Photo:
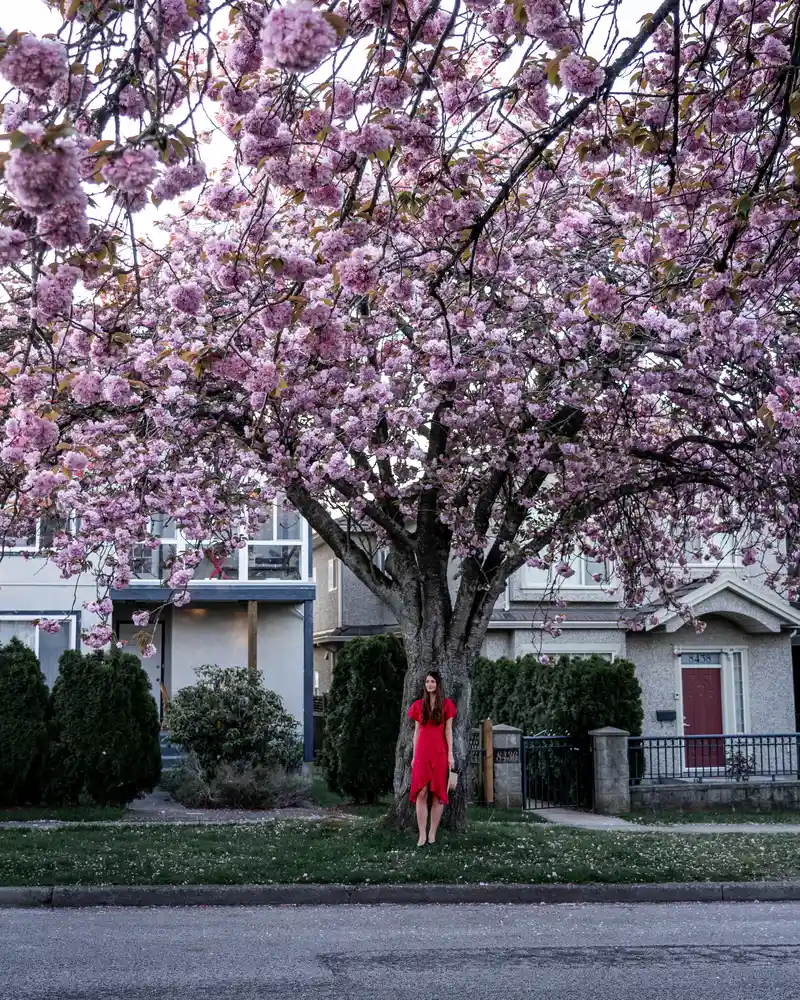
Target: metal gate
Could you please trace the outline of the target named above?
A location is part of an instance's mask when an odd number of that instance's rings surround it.
[[[563,807],[588,809],[592,807],[593,776],[591,750],[588,741],[584,743],[567,736],[523,736],[522,741],[523,752],[522,771],[524,809],[537,809]]]

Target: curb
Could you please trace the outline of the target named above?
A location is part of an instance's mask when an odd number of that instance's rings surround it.
[[[767,902],[800,901],[800,881],[787,882],[709,883],[542,885],[512,884],[454,885],[426,884],[356,886],[332,885],[108,886],[0,887],[0,908],[173,907],[198,906],[235,906],[429,904],[552,904],[607,903],[612,904],[702,902]]]

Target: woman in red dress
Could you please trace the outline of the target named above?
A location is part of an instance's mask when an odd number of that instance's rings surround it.
[[[415,803],[419,834],[418,845],[434,844],[444,805],[448,802],[449,771],[454,769],[452,724],[457,710],[452,700],[444,697],[441,676],[436,670],[426,674],[423,697],[412,703],[407,716],[415,722],[410,800]],[[430,830],[426,837],[429,803],[430,807]]]

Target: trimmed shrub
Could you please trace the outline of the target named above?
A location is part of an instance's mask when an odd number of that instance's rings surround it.
[[[392,635],[350,640],[336,658],[329,700],[329,712],[326,722],[326,739],[323,761],[328,787],[360,804],[376,803],[392,787],[396,745],[400,728],[403,685],[407,664],[402,642]]]
[[[303,759],[303,745],[297,721],[284,710],[279,694],[265,688],[261,676],[252,674],[245,668],[224,668],[214,665],[204,665],[197,669],[198,683],[180,690],[171,703],[169,713],[171,741],[196,757],[207,778],[211,777],[221,765],[232,764],[271,768],[279,767],[289,771],[299,769]]]
[[[161,772],[158,712],[150,691],[148,678],[138,658],[133,654],[95,652],[87,655],[72,649],[62,654],[59,663],[59,674],[52,692],[53,743],[51,749],[52,770],[48,791],[49,799],[63,804],[90,803],[101,805],[123,805],[142,793],[150,791],[157,785]]]
[[[635,674],[635,665],[626,660],[609,661],[601,656],[577,657],[561,656],[557,660],[542,664],[536,655],[527,655],[515,661],[504,659],[493,661],[480,657],[473,669],[473,718],[477,721],[489,717],[494,722],[518,727],[528,734],[544,731],[581,737],[592,729],[608,725],[629,730],[634,735],[641,733],[643,718],[640,686]]]
[[[552,676],[553,685],[547,711],[547,720],[553,731],[583,738],[590,730],[610,726],[627,730],[633,735],[642,734],[643,712],[641,700],[641,688],[635,673],[635,666],[631,661],[620,659],[611,662],[599,656],[583,657],[560,657]]]
[[[250,764],[220,764],[211,778],[207,776],[196,757],[189,757],[162,779],[162,786],[183,805],[194,808],[273,809],[308,806],[311,801],[311,782],[309,778],[298,773],[279,767],[254,766]]]
[[[0,806],[15,806],[39,803],[42,794],[48,743],[49,692],[37,659],[33,651],[15,637],[0,648]]]

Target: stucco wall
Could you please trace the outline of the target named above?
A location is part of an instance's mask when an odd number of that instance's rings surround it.
[[[328,563],[330,559],[334,558],[332,550],[325,544],[318,544],[313,551],[313,562],[316,580],[316,596],[314,612],[314,632],[318,633],[335,629],[340,626],[339,615],[339,590],[330,591],[328,585]]]
[[[342,626],[361,626],[386,625],[396,623],[396,618],[389,608],[376,596],[343,564],[341,568],[342,594]]]
[[[173,609],[172,626],[169,633],[171,669],[167,682],[168,689],[173,695],[183,687],[194,683],[196,667],[203,664],[216,664],[222,666],[246,666],[248,639],[247,608],[239,605],[219,604]],[[303,719],[303,685],[304,657],[302,605],[260,603],[259,608],[258,635],[258,666],[267,687],[277,692],[283,699],[284,708],[301,723]]]
[[[771,635],[748,634],[732,622],[720,617],[709,617],[704,633],[697,634],[693,627],[685,625],[673,633],[631,633],[627,640],[628,656],[637,665],[637,675],[643,688],[644,735],[661,736],[677,735],[678,723],[657,723],[655,711],[661,709],[680,711],[678,684],[673,648],[682,647],[700,650],[730,647],[745,648],[747,656],[749,707],[750,717],[748,727],[752,732],[794,732],[794,699],[790,640],[788,634]]]
[[[514,658],[531,653],[556,655],[560,653],[612,653],[617,657],[625,656],[626,646],[626,633],[621,629],[614,628],[604,629],[572,629],[566,628],[557,639],[538,630],[522,629],[514,630]]]
[[[314,671],[318,676],[320,693],[325,694],[329,692],[331,683],[334,652],[319,646],[314,648]]]
[[[494,660],[505,658],[513,658],[514,654],[514,634],[512,630],[493,630],[487,633],[481,649],[481,655]]]

